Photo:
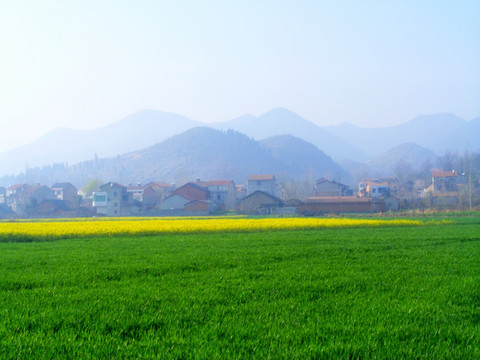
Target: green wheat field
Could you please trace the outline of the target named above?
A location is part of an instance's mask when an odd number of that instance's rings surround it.
[[[480,359],[480,216],[474,213],[466,216],[448,216],[449,224],[402,227],[273,231],[269,232],[198,234],[172,234],[94,238],[75,238],[33,242],[0,242],[0,359],[108,359],[112,358],[211,359]]]

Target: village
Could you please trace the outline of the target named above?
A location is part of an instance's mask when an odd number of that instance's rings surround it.
[[[18,184],[7,187],[0,187],[0,219],[42,218],[101,217],[134,216],[203,216],[230,213],[254,215],[304,215],[308,216],[345,213],[365,213],[396,212],[407,209],[423,210],[468,209],[478,205],[479,184],[469,182],[468,176],[452,171],[443,171],[437,170],[432,172],[431,184],[425,188],[415,188],[412,184],[407,196],[401,191],[399,182],[395,177],[368,179],[362,179],[355,190],[337,181],[323,178],[316,180],[310,196],[304,199],[291,199],[273,174],[250,175],[246,184],[238,185],[232,180],[205,180],[197,179],[179,186],[163,182],[151,182],[147,184],[134,184],[124,185],[114,182],[108,182],[100,186],[92,194],[87,194],[70,183],[56,183],[51,186],[36,184]]]

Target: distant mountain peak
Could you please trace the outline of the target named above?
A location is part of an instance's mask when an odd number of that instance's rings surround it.
[[[425,147],[412,142],[408,142],[396,146],[368,161],[365,163],[372,168],[371,169],[380,174],[393,175],[393,166],[401,160],[406,162],[414,169],[419,169],[425,162],[429,161],[433,163],[437,157],[432,151]]]
[[[268,111],[259,117],[275,116],[282,117],[292,117],[301,118],[306,121],[308,121],[295,112],[290,110],[283,107],[277,107]]]
[[[293,111],[284,107],[279,106],[274,108],[269,111],[266,112],[269,113],[267,112],[277,113],[284,113],[295,114],[295,115],[297,114]]]
[[[468,122],[466,120],[459,117],[451,113],[444,112],[446,113],[431,114],[429,115],[420,115],[415,117],[406,123],[402,125],[397,126],[404,126],[410,124],[422,124],[422,123],[426,124],[435,123],[439,125],[451,124],[455,126],[459,122],[464,123]]]

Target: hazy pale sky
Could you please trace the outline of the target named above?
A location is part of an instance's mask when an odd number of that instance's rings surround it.
[[[225,121],[247,113],[259,115],[275,107],[285,107],[320,125],[328,125],[349,122],[363,126],[387,126],[405,122],[417,115],[450,112],[469,120],[480,115],[480,1],[417,1],[312,1],[303,0],[181,1],[119,0],[105,1],[0,0],[0,123],[2,130],[1,151],[26,143],[57,127],[94,128],[106,125],[144,108],[174,112],[202,122]]]

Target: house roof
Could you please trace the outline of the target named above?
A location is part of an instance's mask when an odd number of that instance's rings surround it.
[[[55,188],[57,189],[60,188],[72,187],[76,189],[76,188],[73,184],[66,182],[64,183],[56,183],[51,186],[52,189]]]
[[[375,178],[363,179],[358,182],[360,183],[395,183],[399,180],[397,178],[393,177],[384,177],[382,178]]]
[[[191,200],[207,200],[209,199],[209,195],[208,190],[204,187],[202,187],[194,183],[188,183],[175,190],[174,193],[177,194],[181,195],[184,197]]]
[[[164,201],[171,198],[175,197],[179,197],[183,198],[189,202],[190,202],[196,199],[184,194],[176,193],[175,192],[165,198]]]
[[[323,183],[328,182],[334,184],[339,185],[343,187],[348,187],[347,185],[337,182],[333,180],[329,180],[325,178],[321,177],[323,178],[318,179],[316,182],[317,185],[319,185]]]
[[[145,187],[151,187],[155,189],[160,188],[170,188],[174,187],[174,185],[163,182],[151,182],[147,184],[146,183]]]
[[[330,182],[330,180],[326,179],[322,177],[322,178],[319,179],[315,182],[318,184],[322,183],[328,181],[326,182]]]
[[[248,179],[250,181],[262,181],[273,180],[275,179],[275,175],[273,174],[260,174],[258,175],[250,175]]]
[[[69,209],[65,201],[61,200],[53,199],[48,199],[41,202],[41,203],[36,206],[36,208],[43,208],[43,209],[47,208],[52,209],[56,209],[69,210]]]
[[[125,188],[125,186],[115,182],[109,182],[105,184],[101,186],[100,185],[100,189],[102,189],[109,186],[110,187],[116,187]]]
[[[27,186],[29,186],[25,183],[21,184],[16,184],[8,187],[9,190],[12,190],[22,188]]]
[[[208,202],[196,200],[194,200],[190,202],[186,204],[185,203],[184,210],[191,211],[204,211],[209,210],[209,206]]]
[[[206,186],[228,186],[232,184],[233,184],[233,180],[211,180],[209,181],[198,181],[194,183],[197,184],[197,185],[205,187]]]
[[[358,182],[361,183],[367,183],[374,182],[377,180],[375,179],[369,178],[371,179],[362,179]]]
[[[271,199],[280,203],[282,202],[282,200],[268,193],[263,191],[258,190],[240,200],[243,201],[256,196],[263,195],[270,198]]]
[[[367,186],[372,187],[387,187],[390,185],[386,182],[372,182],[367,184],[369,185]]]
[[[434,178],[449,177],[455,177],[457,176],[457,172],[455,171],[434,171],[433,170],[432,175]]]
[[[45,185],[37,185],[34,190],[36,191],[42,189],[47,189],[51,191],[54,191],[51,188]]]
[[[439,192],[434,192],[432,195],[433,197],[438,198],[458,197],[459,195],[459,193],[457,192],[443,192],[437,193]]]

